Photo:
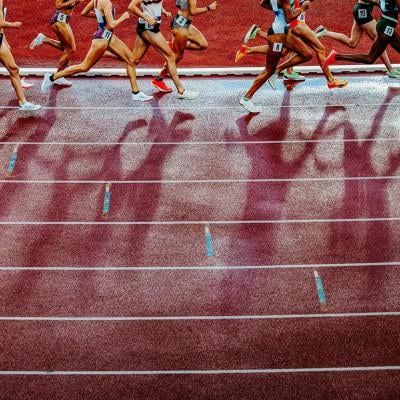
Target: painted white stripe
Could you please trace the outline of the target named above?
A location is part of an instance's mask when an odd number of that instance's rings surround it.
[[[4,180],[0,180],[0,184],[29,184],[33,185],[40,184],[44,185],[61,184],[113,184],[178,184],[231,184],[254,183],[269,183],[292,182],[315,182],[338,181],[390,180],[400,180],[400,175],[398,176],[377,176],[355,177],[346,177],[342,176],[334,177],[314,177],[292,178],[270,178],[248,179],[200,179],[166,180],[109,180],[105,181],[101,180],[30,180],[14,180],[10,179]]]
[[[334,372],[339,373],[369,372],[380,371],[396,371],[400,370],[400,366],[394,366],[342,367],[312,368],[292,368],[270,369],[237,369],[215,370],[142,370],[134,370],[100,371],[102,370],[94,371],[87,370],[75,371],[38,371],[26,370],[0,371],[0,376],[16,376],[20,375],[35,376],[42,375],[65,376],[69,376],[73,375],[78,376],[110,376],[114,375],[121,376],[139,376],[143,375],[147,376],[160,375],[201,375],[256,374],[286,374],[307,373],[311,374],[316,373],[330,373]]]
[[[204,141],[166,142],[49,142],[22,142],[0,141],[0,145],[31,145],[38,146],[42,145],[57,146],[135,146],[175,146],[180,145],[193,146],[197,145],[201,146],[216,145],[221,145],[225,146],[232,145],[243,145],[294,144],[319,143],[335,143],[340,144],[344,143],[383,142],[391,142],[398,143],[400,140],[399,136],[396,138],[376,138],[336,139],[325,139],[283,140],[247,141]]]
[[[155,225],[166,226],[189,225],[202,225],[206,224],[215,225],[233,225],[248,224],[252,225],[275,224],[301,224],[324,223],[338,223],[373,222],[396,222],[400,221],[400,217],[388,217],[386,218],[353,218],[347,219],[343,218],[339,219],[306,219],[284,220],[233,220],[229,221],[225,220],[213,221],[134,221],[0,221],[0,225],[41,226],[97,226],[95,225],[102,226],[106,225],[113,226]]]
[[[0,316],[0,321],[8,321],[21,322],[25,321],[38,322],[100,322],[118,322],[163,321],[222,321],[226,320],[230,321],[235,320],[265,320],[298,319],[316,319],[339,318],[352,318],[375,317],[400,317],[400,312],[359,312],[357,313],[337,313],[303,314],[260,315],[220,315],[212,316],[208,315],[192,316],[79,316],[28,316]]]
[[[194,76],[198,75],[203,76],[218,75],[222,76],[231,75],[257,75],[264,69],[261,67],[207,67],[205,68],[178,68],[178,73],[183,76]],[[350,65],[334,65],[330,66],[331,72],[375,72],[386,71],[385,65],[381,64],[364,65],[352,64]],[[120,68],[94,68],[84,74],[79,74],[82,76],[127,76],[126,69]],[[30,76],[34,75],[41,76],[48,72],[53,73],[57,70],[51,67],[31,68],[27,68],[20,68],[20,72],[22,76]],[[136,71],[137,76],[156,76],[159,72],[159,68],[138,68]],[[312,66],[299,66],[295,68],[301,73],[322,73],[321,68],[316,65]],[[5,68],[0,68],[0,75],[9,75]],[[400,63],[393,66],[396,68],[400,67]]]
[[[73,271],[108,271],[115,272],[119,271],[140,272],[163,271],[216,271],[220,270],[223,271],[230,270],[234,271],[239,270],[264,270],[287,269],[303,269],[326,268],[351,268],[374,267],[400,267],[400,261],[393,261],[391,262],[341,263],[309,264],[293,264],[269,265],[235,266],[151,266],[145,266],[115,267],[111,266],[105,267],[87,267],[83,266],[77,267],[49,267],[13,266],[6,266],[0,267],[0,271]]]
[[[335,139],[328,139],[280,140],[250,141],[207,141],[163,142],[57,142],[53,141],[45,142],[22,142],[0,141],[0,145],[31,145],[38,146],[42,145],[55,146],[134,146],[163,146],[180,145],[195,146],[224,145],[222,146],[233,145],[248,145],[291,144],[322,143],[335,143],[340,144],[345,143],[384,142],[391,142],[398,143],[400,138],[385,138],[380,138]]]
[[[197,105],[185,106],[177,105],[165,107],[157,106],[152,107],[150,103],[148,106],[101,106],[58,106],[54,107],[46,106],[42,106],[41,110],[97,110],[101,111],[128,110],[145,110],[147,111],[156,109],[161,110],[170,110],[175,112],[179,107],[179,110],[185,109],[192,110],[222,110],[226,109],[231,110],[243,110],[243,107],[239,106],[217,106],[209,105],[211,106]],[[308,105],[304,104],[294,105],[285,105],[277,104],[279,105],[258,106],[262,109],[280,109],[284,108],[293,109],[306,109],[315,108],[322,109],[344,107],[350,108],[351,107],[363,107],[364,109],[367,107],[379,107],[383,106],[390,107],[398,107],[400,103],[396,102],[389,103],[354,103],[348,104],[344,103],[340,104],[312,104]],[[0,106],[0,109],[19,110],[19,107],[15,106]]]

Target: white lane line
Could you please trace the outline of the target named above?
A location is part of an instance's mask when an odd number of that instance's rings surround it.
[[[20,266],[16,267],[12,266],[6,266],[0,267],[0,271],[77,271],[108,271],[115,272],[119,271],[140,272],[163,271],[214,271],[219,270],[223,271],[230,270],[234,271],[239,270],[264,270],[287,269],[304,269],[327,268],[349,268],[372,267],[400,267],[400,261],[394,261],[392,262],[349,263],[301,264],[274,265],[242,266],[158,266],[138,267],[134,266],[128,267],[83,267],[28,267]]]
[[[34,316],[0,316],[0,321],[12,321],[16,322],[20,321],[43,322],[47,321],[52,322],[113,322],[158,321],[222,321],[226,320],[230,321],[235,320],[270,320],[293,319],[316,319],[339,318],[352,318],[375,317],[400,317],[400,312],[358,312],[356,313],[330,313],[308,314],[293,314],[271,315],[220,315],[212,316],[208,315],[192,316],[116,316],[86,316],[76,317],[72,316],[68,317]]]
[[[314,368],[291,368],[269,369],[243,369],[209,370],[121,370],[114,371],[94,370],[87,370],[75,371],[71,370],[57,371],[20,370],[0,371],[0,376],[16,376],[20,375],[35,376],[41,375],[68,376],[74,375],[79,376],[110,376],[114,375],[121,376],[133,376],[172,375],[226,375],[249,374],[286,374],[307,373],[311,374],[316,373],[338,373],[392,371],[396,371],[400,370],[400,366],[391,365],[389,366],[376,366],[340,367]]]
[[[6,179],[0,180],[0,184],[41,184],[45,185],[58,184],[113,184],[220,184],[265,183],[301,182],[351,181],[386,180],[400,180],[400,175],[398,176],[362,176],[348,177],[344,176],[330,177],[314,177],[292,178],[270,178],[248,179],[193,179],[171,180],[89,180],[20,180]]]
[[[57,141],[49,142],[24,142],[0,141],[0,145],[33,145],[76,146],[155,146],[153,145],[162,146],[191,145],[195,146],[224,145],[244,145],[293,144],[317,143],[321,144],[326,143],[338,143],[336,144],[347,143],[380,142],[393,142],[398,143],[400,138],[358,138],[354,139],[327,139],[279,140],[251,141],[196,141],[174,142],[173,141],[167,142],[55,142]]]
[[[101,111],[108,110],[112,111],[117,110],[147,110],[145,111],[154,110],[170,110],[175,112],[178,110],[186,109],[193,110],[216,110],[216,111],[225,109],[240,110],[244,110],[240,105],[236,106],[198,106],[200,105],[185,106],[176,104],[168,107],[160,106],[152,106],[151,103],[147,106],[116,106],[112,107],[108,106],[58,106],[54,107],[48,106],[43,106],[41,110],[99,110]],[[260,106],[260,108],[268,110],[269,109],[305,109],[316,108],[320,109],[350,107],[361,107],[364,109],[367,107],[380,107],[384,106],[389,107],[398,107],[400,103],[398,102],[371,103],[325,104],[311,104],[307,105],[303,104],[295,105],[276,105]],[[0,106],[0,109],[11,110],[19,110],[19,107],[13,106]]]
[[[123,226],[146,225],[175,226],[182,225],[200,225],[204,226],[204,224],[215,225],[256,225],[279,224],[302,224],[325,223],[344,223],[377,222],[396,222],[400,221],[400,217],[388,217],[386,218],[371,218],[329,219],[308,219],[286,220],[234,220],[228,221],[224,220],[216,221],[150,221],[0,221],[0,225],[23,226],[78,226]]]

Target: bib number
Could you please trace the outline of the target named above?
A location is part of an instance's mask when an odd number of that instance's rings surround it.
[[[298,20],[298,21],[303,22],[305,22],[305,14],[303,13],[299,15]]]
[[[278,53],[282,52],[283,48],[283,43],[274,43],[273,46],[273,51]]]
[[[178,16],[175,20],[175,22],[177,25],[181,27],[185,27],[186,22],[187,22],[186,18],[182,16]]]
[[[366,19],[367,17],[367,10],[365,9],[359,9],[358,12],[358,17],[361,19]]]
[[[384,34],[390,37],[393,36],[395,29],[393,27],[389,26],[387,26],[384,31]]]
[[[57,17],[57,22],[66,22],[67,20],[67,15],[60,13],[59,13]]]
[[[106,29],[105,29],[102,35],[102,38],[108,41],[110,40],[112,36],[112,32]]]

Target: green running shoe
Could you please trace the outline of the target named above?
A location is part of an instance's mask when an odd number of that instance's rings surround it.
[[[285,80],[303,81],[307,80],[306,79],[305,77],[294,71],[292,73],[288,73],[286,69],[283,73],[283,76]]]

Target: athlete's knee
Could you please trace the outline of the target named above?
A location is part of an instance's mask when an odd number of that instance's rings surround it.
[[[312,59],[313,55],[311,51],[307,50],[302,54],[302,56],[305,60],[306,61],[310,61]]]
[[[70,48],[66,48],[64,51],[64,52],[70,59],[76,52],[76,47],[72,47]]]
[[[10,76],[14,77],[19,76],[19,68],[16,64],[12,64],[7,67],[9,68],[7,68],[10,75]]]
[[[84,61],[83,63],[82,63],[78,66],[79,72],[88,72],[90,70],[91,66],[89,62]]]

